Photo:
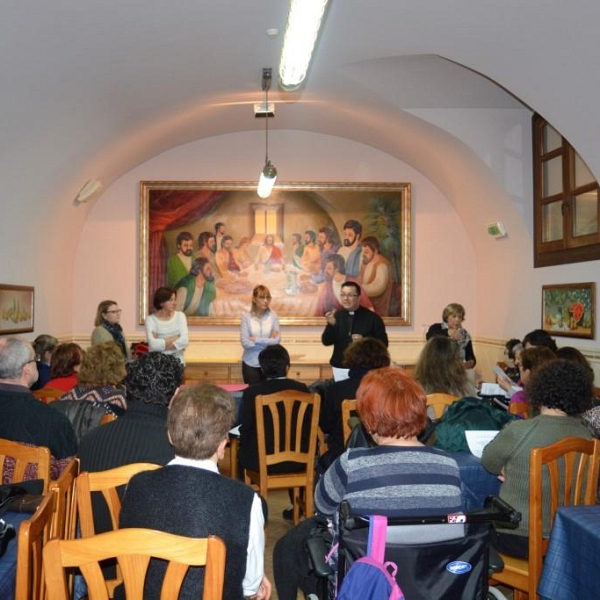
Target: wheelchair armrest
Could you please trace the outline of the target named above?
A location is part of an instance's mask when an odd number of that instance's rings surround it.
[[[306,546],[309,557],[310,564],[314,573],[318,577],[327,577],[332,575],[332,569],[325,561],[325,557],[328,551],[327,545],[322,537],[311,537],[306,542]]]
[[[497,526],[512,529],[518,527],[522,517],[521,513],[517,511],[507,503],[496,496],[488,496],[484,503],[485,508],[492,511],[492,517],[491,521]]]

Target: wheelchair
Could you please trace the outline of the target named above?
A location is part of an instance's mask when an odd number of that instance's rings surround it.
[[[484,508],[466,513],[420,517],[388,517],[385,560],[394,562],[398,568],[396,578],[406,600],[463,600],[506,599],[498,589],[488,587],[488,578],[494,572],[502,570],[503,564],[499,556],[490,545],[490,528],[493,523],[509,528],[518,526],[522,515],[497,497],[490,496],[485,501]],[[310,538],[307,543],[307,549],[314,572],[320,579],[319,596],[307,600],[335,600],[336,592],[354,561],[367,553],[369,516],[354,514],[349,503],[345,501],[340,505],[339,514],[337,567],[324,560],[328,550],[322,537]]]

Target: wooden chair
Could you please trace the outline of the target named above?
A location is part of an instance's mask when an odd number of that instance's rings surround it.
[[[447,407],[455,401],[458,400],[458,396],[453,395],[444,393],[433,393],[427,395],[427,407],[431,406],[433,410],[434,416],[436,420],[442,417]]]
[[[529,523],[529,560],[518,559],[501,554],[505,566],[503,570],[493,575],[492,581],[514,588],[514,600],[537,599],[536,590],[541,574],[544,556],[547,550],[549,539],[543,536],[543,506],[544,480],[549,480],[550,514],[545,517],[550,519],[550,527],[557,509],[562,506],[575,505],[591,505],[596,504],[600,450],[600,440],[587,440],[576,437],[568,437],[549,446],[531,449],[530,458]]]
[[[127,484],[132,476],[143,471],[158,469],[159,465],[148,463],[135,463],[99,472],[83,472],[77,477],[75,487],[76,500],[81,537],[86,538],[96,535],[94,520],[92,493],[97,492],[101,493],[107,505],[113,530],[117,530],[121,508],[121,499],[118,492],[119,487]],[[115,588],[122,583],[122,576],[118,568],[115,579],[107,579],[107,587],[110,591],[111,598]]]
[[[103,415],[100,421],[100,425],[104,425],[116,420],[117,418],[116,414],[110,413],[105,413],[107,414]]]
[[[121,501],[117,488],[128,483],[132,476],[143,471],[157,469],[161,466],[149,463],[135,463],[99,472],[82,472],[77,478],[75,488],[81,533],[82,537],[89,537],[95,535],[92,502],[92,492],[101,492],[109,509],[113,529],[118,529],[118,524],[121,507]]]
[[[346,399],[341,402],[342,422],[344,443],[346,444],[350,435],[352,428],[350,424],[350,418],[356,414],[356,405],[357,401],[354,399]]]
[[[50,487],[50,491],[55,490],[57,494],[56,509],[51,528],[51,537],[57,537],[61,539],[74,539],[76,531],[77,517],[75,490],[75,482],[79,473],[80,463],[78,458],[75,458],[70,461],[57,480],[51,482]]]
[[[32,391],[33,396],[37,399],[45,403],[50,403],[62,397],[65,393],[64,391],[59,389],[53,388],[43,388],[36,390]]]
[[[50,466],[51,456],[50,451],[47,447],[39,446],[32,446],[4,439],[0,439],[0,461],[2,478],[4,479],[4,474],[7,467],[7,459],[14,461],[14,470],[9,482],[14,483],[35,478],[44,480],[43,494],[47,493],[50,480]],[[37,466],[37,474],[33,477],[26,477],[27,466],[31,464]]]
[[[213,536],[206,538],[190,538],[147,529],[131,528],[100,534],[92,537],[65,541],[56,539],[48,542],[43,552],[45,577],[49,600],[69,600],[64,568],[79,567],[86,581],[89,600],[107,600],[109,595],[99,562],[111,558],[116,558],[123,574],[126,597],[130,600],[143,600],[144,583],[147,569],[152,557],[170,561],[162,586],[161,598],[178,599],[181,586],[189,566],[205,566],[203,600],[221,600],[223,595],[226,546],[220,538]]]
[[[244,470],[244,477],[247,484],[255,484],[262,496],[266,499],[269,489],[294,489],[294,524],[299,522],[301,503],[299,489],[304,488],[305,515],[310,518],[314,511],[314,463],[316,452],[320,398],[319,394],[292,390],[286,390],[268,395],[260,395],[256,397],[255,407],[259,462],[259,472]],[[269,468],[287,461],[303,464],[301,471],[292,473],[269,474]],[[267,453],[266,441],[265,412],[269,412],[273,427],[268,437],[273,440],[273,449]],[[302,431],[306,432],[309,427],[308,445],[302,445]]]
[[[520,402],[516,402],[512,401],[509,403],[508,412],[511,414],[516,415],[523,419],[528,419],[530,414],[530,404],[526,401]]]
[[[46,542],[51,536],[52,521],[55,515],[58,494],[57,490],[51,490],[45,497],[31,518],[21,523],[18,535],[15,600],[44,600],[46,593],[43,572],[42,550]]]

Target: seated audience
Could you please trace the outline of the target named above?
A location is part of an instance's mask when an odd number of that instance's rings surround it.
[[[526,348],[537,346],[543,346],[548,348],[554,353],[556,353],[558,349],[555,340],[551,337],[549,333],[541,329],[537,329],[528,333],[523,339],[522,343],[525,349]]]
[[[319,424],[325,434],[328,447],[323,466],[329,466],[344,450],[343,428],[341,406],[344,399],[355,399],[357,390],[364,376],[371,370],[390,366],[390,358],[388,350],[382,342],[374,338],[362,338],[352,343],[344,352],[344,364],[349,370],[349,378],[341,381],[336,382],[325,388],[321,405]]]
[[[426,339],[428,340],[435,336],[442,336],[450,338],[458,347],[460,351],[460,358],[463,363],[465,369],[472,369],[476,364],[476,359],[474,353],[471,337],[467,330],[461,327],[466,315],[463,305],[456,303],[451,303],[444,308],[442,315],[442,322],[431,325],[426,334]]]
[[[129,364],[126,383],[128,409],[125,414],[111,423],[92,429],[81,439],[78,452],[82,471],[97,472],[133,463],[148,463],[165,465],[175,456],[167,435],[168,404],[182,382],[184,368],[181,362],[174,356],[161,353],[150,353],[141,356]],[[106,505],[101,499],[93,497],[93,507],[96,532],[111,530],[110,518]]]
[[[211,384],[187,387],[174,396],[168,416],[168,432],[176,457],[166,466],[158,470],[140,473],[132,478],[124,496],[120,518],[120,527],[145,527],[185,536],[202,537],[215,534],[223,539],[227,547],[224,592],[224,600],[240,600],[244,597],[268,600],[271,594],[271,584],[264,574],[264,519],[260,497],[250,488],[237,480],[219,475],[217,461],[223,458],[229,430],[236,420],[236,409],[234,401],[228,393]],[[144,599],[159,599],[161,581],[165,571],[165,563],[155,560],[150,566],[144,590]],[[182,592],[184,598],[201,598],[204,572],[203,568],[192,568],[184,580]]]
[[[81,441],[79,452],[82,471],[100,471],[136,462],[143,462],[165,465],[175,456],[168,440],[167,431],[168,404],[182,382],[184,367],[176,357],[159,353],[150,353],[141,356],[129,365],[126,384],[128,409],[124,415],[117,420],[89,432]]]
[[[583,414],[582,419],[595,438],[600,438],[600,402],[596,395],[594,385],[594,372],[590,364],[583,354],[575,348],[571,347],[560,347],[557,352],[557,357],[574,362],[583,366],[590,380],[592,387],[592,407]]]
[[[532,419],[512,421],[485,447],[481,460],[483,466],[491,472],[498,475],[502,483],[498,496],[522,514],[522,519],[517,529],[495,529],[495,547],[501,552],[523,559],[528,558],[529,496],[529,470],[530,450],[535,447],[546,446],[567,437],[574,436],[590,439],[591,435],[580,419],[582,413],[589,408],[591,400],[591,384],[584,367],[563,359],[554,359],[544,363],[532,372],[531,378],[526,381],[526,393],[534,409],[539,409],[540,414]],[[549,536],[549,523],[544,523],[544,536]]]
[[[37,336],[33,343],[33,346],[36,356],[39,377],[37,381],[31,386],[31,390],[41,389],[51,378],[50,371],[50,365],[52,354],[58,345],[59,344],[58,339],[50,335],[44,334]]]
[[[62,396],[59,400],[82,401],[87,401],[105,404],[109,410],[118,416],[124,413],[127,407],[124,388],[118,387],[123,381],[127,373],[123,352],[114,341],[100,343],[91,347],[84,356],[79,373],[79,383],[71,390]]]
[[[35,399],[28,388],[37,380],[37,363],[33,348],[29,342],[15,337],[0,338],[0,416],[0,438],[49,448],[52,456],[51,478],[57,478],[69,459],[77,453],[77,442],[74,430],[68,419],[57,411]]]
[[[503,366],[501,366],[506,375],[513,383],[517,384],[520,380],[520,375],[518,367],[515,361],[515,352],[523,347],[520,340],[513,338],[506,342],[504,353],[505,361]]]
[[[416,439],[427,423],[426,396],[422,388],[401,369],[388,367],[371,371],[364,376],[357,392],[357,407],[360,418],[378,445],[373,448],[349,449],[337,459],[317,484],[315,499],[317,513],[335,522],[334,517],[342,500],[347,499],[356,512],[393,516],[434,515],[447,512],[459,512],[462,508],[460,472],[456,462],[444,452],[424,445]],[[318,518],[314,517],[304,521],[289,531],[275,546],[273,556],[274,577],[279,600],[296,600],[298,587],[306,594],[316,593],[316,578],[309,572],[305,543]]]
[[[78,382],[78,377],[82,361],[85,354],[84,350],[77,343],[65,343],[58,346],[52,355],[50,369],[50,379],[44,386],[44,388],[58,389],[68,393]]]
[[[427,341],[420,354],[414,370],[413,376],[423,388],[426,394],[441,393],[453,395],[459,397],[474,396],[478,393],[474,384],[469,378],[461,359],[459,346],[448,337],[435,335]]]
[[[239,451],[239,464],[242,469],[257,471],[259,467],[258,460],[258,447],[255,416],[255,403],[257,395],[266,395],[286,390],[293,390],[308,392],[307,385],[286,377],[290,366],[290,359],[288,351],[282,345],[276,344],[264,348],[259,355],[259,363],[266,380],[250,385],[243,393],[241,411],[240,444]],[[274,466],[271,472],[294,472],[294,466],[283,463]],[[273,443],[268,437],[266,441],[267,448]]]
[[[518,366],[520,374],[520,387],[525,386],[534,372],[543,364],[555,358],[555,354],[548,348],[544,346],[537,347],[533,346],[523,350],[520,354],[520,358]],[[510,397],[510,403],[513,405],[520,405],[518,414],[524,417],[530,416],[531,410],[525,389],[517,389]]]

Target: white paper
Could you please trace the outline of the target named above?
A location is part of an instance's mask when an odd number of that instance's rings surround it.
[[[481,383],[480,395],[485,396],[501,396],[508,397],[507,393],[499,384],[495,383]]]
[[[496,430],[483,430],[479,431],[475,430],[466,430],[465,435],[468,446],[472,454],[481,459],[481,457],[483,450],[488,443],[494,439],[499,432]]]

